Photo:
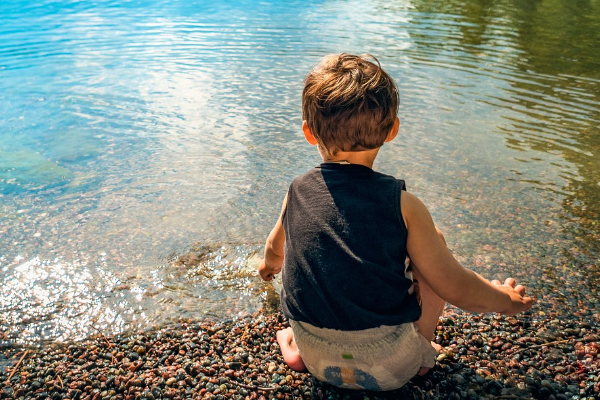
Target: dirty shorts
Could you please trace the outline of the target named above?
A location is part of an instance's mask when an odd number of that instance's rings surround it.
[[[357,331],[344,331],[316,327],[311,324],[289,320],[301,358],[309,371],[318,379],[343,388],[383,391],[399,388],[416,375],[421,367],[434,367],[437,353],[426,338],[419,334],[417,326],[412,322],[396,326],[385,326]]]

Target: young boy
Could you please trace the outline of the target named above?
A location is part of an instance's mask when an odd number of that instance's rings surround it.
[[[292,181],[283,204],[280,217],[267,240],[264,257],[259,267],[260,276],[267,281],[282,270],[281,301],[284,315],[289,319],[291,327],[276,334],[285,362],[294,370],[308,369],[316,378],[341,387],[374,390],[388,390],[399,388],[418,373],[423,374],[435,364],[436,350],[432,342],[439,317],[446,302],[471,312],[495,312],[510,315],[528,310],[533,304],[532,298],[525,296],[525,288],[509,277],[504,283],[489,281],[458,263],[445,245],[444,237],[435,226],[427,209],[418,198],[406,191],[404,181],[373,171],[372,166],[380,147],[395,138],[399,128],[397,115],[399,100],[396,85],[374,57],[341,54],[327,56],[307,75],[302,97],[303,131],[307,141],[318,148],[324,163]]]

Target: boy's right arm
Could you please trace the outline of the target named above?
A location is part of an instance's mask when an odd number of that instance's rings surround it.
[[[433,290],[444,300],[460,308],[473,312],[496,312],[509,315],[513,315],[528,310],[534,302],[532,298],[525,296],[525,287],[516,284],[513,278],[508,278],[503,285],[496,281],[491,282],[473,271],[465,268],[455,259],[437,232],[429,212],[422,202],[415,196],[403,190],[401,198],[401,207],[408,231],[407,250],[417,270]]]
[[[267,281],[272,280],[274,275],[280,272],[282,268],[284,257],[284,251],[285,235],[282,221],[284,210],[285,212],[287,201],[287,195],[285,196],[282,207],[279,219],[269,235],[265,245],[264,257],[259,264],[259,273],[263,280]]]

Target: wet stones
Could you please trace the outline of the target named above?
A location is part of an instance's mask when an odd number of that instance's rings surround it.
[[[469,315],[449,310],[438,326],[435,340],[442,346],[436,366],[425,377],[416,377],[401,389],[384,393],[347,391],[317,381],[309,374],[290,370],[284,363],[274,338],[275,332],[288,326],[281,314],[267,316],[259,314],[237,322],[183,321],[156,330],[111,338],[98,336],[81,343],[36,350],[29,354],[15,370],[16,362],[24,354],[17,349],[1,350],[6,368],[0,371],[0,397],[10,399],[71,399],[82,400],[235,399],[352,399],[417,399],[542,398],[555,399],[570,398],[591,399],[600,396],[598,325],[593,321],[565,323],[555,315],[532,318],[499,317],[484,315]]]

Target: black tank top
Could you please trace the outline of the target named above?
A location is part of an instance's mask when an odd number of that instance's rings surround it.
[[[309,323],[317,327],[344,330],[359,330],[416,321],[420,316],[421,311],[416,295],[411,291],[412,282],[405,274],[407,230],[400,210],[400,192],[405,189],[404,181],[376,172],[365,166],[354,164],[324,163],[293,181],[289,188],[286,208],[282,219],[285,232],[285,254],[282,275],[283,285],[281,299],[284,315],[291,319]]]

